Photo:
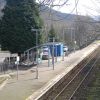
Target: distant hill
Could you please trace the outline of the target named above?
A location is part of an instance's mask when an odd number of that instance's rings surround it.
[[[40,12],[41,15],[48,14],[46,15],[50,16],[51,13],[52,18],[55,20],[60,20],[58,21],[67,20],[68,21],[69,19],[69,21],[75,18],[75,15],[74,14],[70,14],[62,13],[58,11],[48,8],[50,7],[45,6],[41,6],[40,11]],[[48,20],[51,18],[49,16]],[[45,17],[46,17],[46,16],[45,15]]]
[[[49,31],[50,27],[52,23],[54,27],[57,31],[62,30],[62,28],[69,28],[73,26],[73,23],[74,25],[77,18],[81,21],[93,21],[95,20],[87,16],[83,16],[77,15],[77,16],[73,14],[61,13],[63,12],[56,11],[52,9],[51,9],[48,7],[43,5],[43,7],[42,5],[39,9],[40,11],[40,15],[44,23],[45,26],[45,28],[46,26]],[[0,18],[3,14],[1,11],[4,7],[5,3],[6,5],[5,0],[0,0]]]
[[[65,25],[65,24],[70,22],[71,24],[71,21],[75,19],[75,15],[74,14],[70,14],[62,13],[58,11],[56,11],[52,9],[50,9],[50,8],[46,6],[42,6],[40,9],[40,13],[41,17],[46,25],[50,26],[51,23],[55,25],[56,23],[56,25],[60,25],[63,26],[61,24]]]
[[[45,23],[46,22],[47,24],[49,23],[50,24],[51,21],[50,21],[52,19],[53,22],[55,23],[55,22],[57,22],[57,21],[61,23],[65,23],[66,24],[66,21],[68,23],[74,21],[76,17],[76,15],[73,14],[66,14],[66,13],[62,13],[58,11],[55,11],[56,10],[50,9],[49,7],[46,6],[42,6],[40,7],[40,14]],[[2,16],[2,12],[1,11],[2,10],[5,4],[5,0],[0,0],[0,16]],[[78,16],[82,18],[85,18],[85,16]],[[51,14],[51,17],[50,17],[50,14]],[[51,12],[51,13],[50,13]]]
[[[52,24],[56,32],[58,37],[56,37],[62,41],[63,40],[65,40],[66,44],[72,45],[70,44],[72,43],[73,45],[73,41],[77,40],[75,41],[77,41],[77,45],[82,46],[87,40],[90,41],[89,39],[91,39],[91,42],[94,38],[95,39],[97,27],[99,29],[100,24],[99,26],[97,23],[93,23],[96,21],[94,19],[88,16],[76,15],[72,14],[64,13],[57,11],[54,10],[49,8],[50,7],[44,6],[43,5],[40,9],[40,13],[42,20],[43,18],[44,24],[45,26],[48,31],[49,31],[51,24]]]
[[[60,20],[58,19],[65,20],[69,21],[67,20],[71,21],[75,19],[76,15],[75,14],[67,13],[62,13],[62,12],[51,9],[47,6],[44,6],[44,5],[40,7],[40,14],[42,15],[46,13],[50,13],[48,15],[49,17],[51,11],[51,16],[52,14],[53,18],[55,18],[55,20]],[[87,16],[77,15],[83,18],[84,17],[85,17]],[[91,19],[92,19],[92,18],[91,17]]]
[[[75,38],[73,34],[75,34],[77,35],[76,38],[77,36],[76,40],[80,39],[79,41],[83,42],[86,41],[85,39],[87,35],[88,32],[89,35],[87,36],[90,36],[90,34],[94,34],[95,33],[91,30],[95,30],[95,28],[97,28],[96,24],[90,23],[94,21],[94,19],[88,16],[74,15],[75,14],[62,13],[58,11],[53,10],[46,6],[42,6],[38,9],[40,10],[40,15],[44,23],[44,27],[45,26],[47,31],[49,31],[49,30],[51,26],[51,24],[53,25],[56,32],[58,36],[62,41],[64,37],[67,43],[68,43],[69,40],[69,43],[73,41],[72,39],[74,37]],[[3,14],[1,11],[4,7],[5,3],[4,0],[0,0],[0,18]],[[70,28],[74,28],[74,30],[74,31],[73,33],[70,29]],[[46,31],[46,35],[43,35],[47,37],[48,35]],[[65,34],[62,35],[62,33],[64,33],[65,31]],[[75,29],[78,29],[78,31],[76,30]],[[78,28],[75,27],[79,26],[78,27]],[[72,36],[70,35],[73,35],[73,37]],[[76,33],[75,32],[76,31]],[[78,35],[77,34],[78,33]]]
[[[54,26],[54,28],[56,24],[56,27],[71,27],[73,25],[77,18],[78,18],[82,21],[95,21],[93,19],[87,16],[83,16],[77,15],[77,16],[74,14],[63,13],[58,11],[56,11],[52,9],[50,9],[50,8],[46,6],[42,6],[40,9],[40,13],[41,17],[46,25],[49,26],[50,26],[51,22]]]

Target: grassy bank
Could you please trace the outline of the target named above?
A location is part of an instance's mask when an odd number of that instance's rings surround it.
[[[91,84],[90,82],[90,87],[88,87],[87,96],[87,100],[100,100],[100,64],[98,64],[97,67],[97,69],[94,75],[95,77],[93,81],[92,82]]]
[[[85,80],[85,84],[84,82],[81,87],[77,92],[72,100],[100,100],[100,58],[97,63],[96,64],[96,65],[92,70],[88,77],[89,78]]]

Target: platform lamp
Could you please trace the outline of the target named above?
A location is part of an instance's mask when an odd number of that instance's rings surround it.
[[[37,32],[35,33],[36,35],[36,47],[38,50],[38,31],[41,31],[38,29],[33,29],[32,27],[31,31],[33,32]],[[40,78],[39,77],[38,70],[38,52],[36,50],[36,64],[37,62],[36,71],[36,79]]]

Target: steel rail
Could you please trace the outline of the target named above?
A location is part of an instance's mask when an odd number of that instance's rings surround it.
[[[88,61],[80,71],[78,71],[78,72],[67,85],[57,94],[59,95],[55,95],[57,96],[52,100],[57,100],[57,99],[62,93],[73,81],[80,73],[90,62],[96,55],[95,55],[90,59]]]
[[[95,61],[91,68],[90,69],[84,77],[83,79],[77,87],[73,92],[69,99],[67,100],[71,100],[77,91],[80,87],[81,85],[88,76],[89,74],[90,73],[97,62],[99,60],[100,56],[95,60]]]

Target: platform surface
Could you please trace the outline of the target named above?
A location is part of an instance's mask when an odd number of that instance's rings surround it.
[[[89,54],[100,45],[99,41],[94,43],[85,48],[84,49],[73,52],[67,56],[65,58],[64,56],[64,61],[62,61],[62,58],[58,58],[59,61],[56,64],[55,62],[54,71],[53,68],[52,63],[48,68],[48,63],[47,61],[43,61],[43,63],[38,66],[39,74],[39,78],[37,79],[35,79],[36,75],[36,71],[35,73],[36,68],[34,67],[30,68],[32,69],[26,70],[22,70],[18,72],[19,74],[18,79],[18,81],[16,77],[17,73],[16,72],[10,73],[10,74],[12,78],[10,78],[7,82],[7,83],[0,91],[0,100],[30,100],[28,99],[34,97],[34,99],[33,100],[39,96],[37,95],[39,95],[45,91],[45,89],[49,88],[50,85],[51,87],[53,83],[57,81],[60,77],[62,77],[63,74],[67,73],[78,63]]]

